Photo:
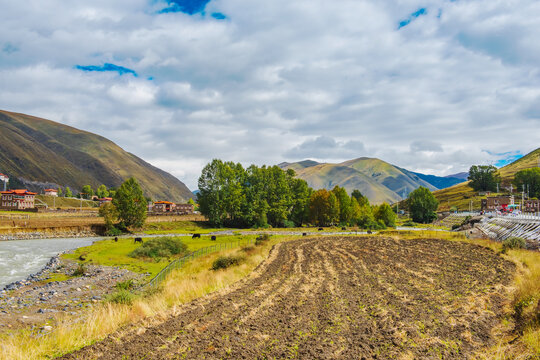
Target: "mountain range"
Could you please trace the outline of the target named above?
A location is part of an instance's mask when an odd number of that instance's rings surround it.
[[[111,141],[101,136],[48,120],[27,115],[0,110],[0,172],[7,174],[34,191],[53,186],[67,186],[76,191],[88,184],[95,188],[104,183],[108,187],[118,187],[127,178],[134,177],[138,180],[146,196],[155,199],[183,202],[194,196],[180,180],[168,173],[155,167],[136,156],[124,150]]]
[[[433,191],[451,186],[464,181],[461,174],[456,174],[456,177],[442,177],[417,173],[398,167],[376,158],[362,157],[337,164],[329,163],[321,163],[311,160],[307,160],[291,163],[282,163],[277,166],[283,169],[294,169],[298,177],[305,180],[313,189],[331,189],[337,185],[346,189],[350,193],[353,189],[358,189],[373,203],[393,203],[402,199],[418,187],[423,186]]]

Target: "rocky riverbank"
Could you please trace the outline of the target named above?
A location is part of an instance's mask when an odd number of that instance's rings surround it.
[[[141,279],[143,275],[114,267],[100,266],[88,264],[81,266],[75,262],[63,259],[59,256],[54,256],[40,272],[29,276],[24,280],[18,281],[8,285],[0,292],[0,332],[23,328],[45,332],[52,330],[57,321],[71,317],[71,321],[75,321],[85,314],[85,310],[98,303],[114,290],[117,283],[131,279],[137,280]]]

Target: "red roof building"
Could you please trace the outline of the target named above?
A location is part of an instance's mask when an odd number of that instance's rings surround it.
[[[157,201],[159,202],[154,202],[153,211],[160,212],[170,212],[175,210],[176,206],[176,204],[172,202],[166,201]]]
[[[35,207],[35,197],[36,193],[31,192],[25,189],[20,189],[16,190],[4,191],[0,192],[1,196],[0,207],[1,209],[14,210],[19,210],[33,208]]]
[[[45,189],[44,192],[45,195],[54,196],[58,196],[58,190],[56,189]]]

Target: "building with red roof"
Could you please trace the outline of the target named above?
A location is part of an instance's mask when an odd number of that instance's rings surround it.
[[[18,210],[34,208],[35,206],[35,197],[36,193],[31,192],[25,189],[19,189],[15,190],[5,191],[0,192],[1,196],[0,207],[1,209],[12,210]]]
[[[58,190],[56,189],[45,189],[44,192],[45,195],[54,196],[58,197]]]
[[[166,201],[158,201],[153,203],[153,211],[158,212],[171,212],[175,210],[176,208],[176,204],[172,202]]]

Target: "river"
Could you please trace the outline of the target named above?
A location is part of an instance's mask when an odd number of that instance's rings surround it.
[[[101,239],[96,237],[92,238],[62,238],[46,239],[26,240],[0,241],[0,290],[6,285],[12,282],[25,279],[31,274],[38,272],[46,265],[50,258],[61,252],[78,248],[90,245],[93,241]]]

